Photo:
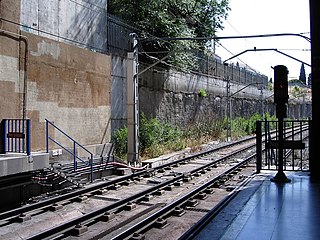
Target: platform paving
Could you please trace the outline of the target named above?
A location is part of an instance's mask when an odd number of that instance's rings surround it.
[[[257,175],[249,185],[242,191],[237,196],[228,206],[201,231],[195,239],[201,240],[208,239],[212,240],[216,239],[227,240],[240,239],[251,240],[288,240],[311,240],[320,239],[320,182],[312,181],[307,173],[290,172],[285,174],[292,181],[289,183],[274,183],[269,180],[276,174],[268,172]]]

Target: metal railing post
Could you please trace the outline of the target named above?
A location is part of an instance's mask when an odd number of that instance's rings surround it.
[[[92,184],[93,180],[93,154],[91,154],[90,164],[91,166],[91,176],[90,179],[91,177],[90,181]]]
[[[31,126],[30,121],[31,123],[30,119],[27,119],[26,122],[26,143],[27,147],[26,145],[27,150],[26,148],[27,154],[28,156],[31,155],[31,135],[30,137],[31,133]]]
[[[312,132],[313,131],[312,126],[313,126],[311,118],[309,116],[308,121],[308,136],[310,136],[308,140],[309,142],[308,146],[309,146],[308,156],[309,162],[308,161],[309,169],[310,173],[313,166],[311,165],[313,164],[312,161],[312,150],[309,149],[313,147],[310,146],[311,135],[310,135]],[[315,152],[313,152],[313,153],[315,157]]]
[[[49,129],[48,131],[49,124],[48,126],[48,121],[46,118],[46,152],[49,153]]]
[[[77,168],[76,153],[76,143],[74,140],[73,145],[73,151],[74,165],[74,172],[76,172]]]
[[[20,152],[20,148],[19,151],[18,151],[17,145],[19,144],[17,144],[18,140],[15,136],[13,139],[15,140],[13,140],[14,144],[14,151],[17,152]],[[15,122],[14,123],[13,125],[14,127],[12,132],[17,132],[18,126],[17,122],[19,121],[16,119],[11,121]],[[13,152],[13,149],[12,150]]]
[[[3,142],[4,146],[3,144],[4,149],[3,150],[5,154],[7,150],[7,140],[6,136],[7,132],[7,120],[4,120],[3,123]]]
[[[262,164],[262,140],[261,121],[256,121],[256,167],[257,173],[259,173],[261,172]]]
[[[25,141],[24,143],[24,138],[20,139],[18,139],[18,146],[19,152],[24,152],[24,147]],[[24,133],[24,127],[23,127],[25,123],[25,121],[23,120],[18,120],[18,129],[16,131]],[[21,129],[22,127],[22,131]]]
[[[8,138],[8,151],[12,151],[13,147],[13,139],[12,137],[10,141]],[[13,121],[8,121],[8,132],[13,131]]]
[[[83,150],[89,154],[92,159],[92,166],[93,164],[93,153],[83,146],[75,141],[74,139],[67,134],[62,130],[55,125],[53,123],[46,119],[46,131],[47,136],[46,143],[48,149],[48,144],[49,140],[56,144],[66,151],[68,153],[72,155],[74,164],[73,169],[74,172],[77,172],[78,168],[77,167],[77,159],[86,164],[86,166],[89,166],[87,161],[77,156],[77,145]],[[73,145],[73,149],[69,149],[49,136],[49,130],[48,132],[49,124],[56,130],[65,136],[70,140],[72,141]],[[91,171],[93,172],[93,166],[90,168],[92,169]],[[90,161],[89,159],[89,163],[90,165]]]

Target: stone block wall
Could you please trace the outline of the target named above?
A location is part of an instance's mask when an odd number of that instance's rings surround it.
[[[209,122],[229,116],[227,109],[228,100],[227,93],[227,82],[221,79],[207,76],[162,69],[158,67],[153,67],[139,76],[139,103],[140,110],[148,116],[157,118],[163,121],[171,123],[182,127],[186,127],[191,124],[196,124],[204,121]],[[273,91],[270,91],[265,88],[259,88],[253,84],[233,82],[233,80],[230,85],[232,117],[250,117],[255,113],[275,115],[275,105],[272,99]],[[298,101],[294,102],[290,101],[288,109],[288,117],[292,119],[300,119],[310,117],[311,109],[311,102],[307,101],[303,103]],[[203,97],[199,96],[199,90],[204,90],[207,96]]]

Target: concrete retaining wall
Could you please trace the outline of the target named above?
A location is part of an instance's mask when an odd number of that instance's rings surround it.
[[[64,131],[82,144],[89,144],[102,143],[110,140],[110,72],[111,58],[107,55],[103,55],[62,43],[60,43],[30,34],[30,70],[28,74],[28,91],[27,106],[28,114],[32,120],[32,127],[35,128],[35,123],[39,122],[39,129],[43,129],[45,119],[47,118]],[[67,139],[63,138],[61,134],[55,131],[55,135],[56,139],[69,145]],[[45,134],[40,132],[38,136],[33,135],[34,139],[38,139]]]
[[[110,56],[95,53],[84,49],[80,49],[71,45],[60,43],[30,34],[24,34],[28,39],[30,50],[27,73],[26,116],[32,120],[32,150],[41,150],[45,148],[45,119],[52,121],[60,128],[82,144],[90,144],[106,142],[110,140],[110,67],[111,65]],[[22,118],[23,75],[25,72],[19,64],[22,56],[8,56],[0,54],[1,83],[1,118]],[[68,145],[73,144],[63,137],[58,132],[51,129],[50,133],[54,135],[58,141]]]
[[[219,78],[214,78],[204,75],[179,72],[174,70],[168,70],[157,67],[153,67],[139,76],[139,105],[140,111],[144,112],[147,116],[154,117],[166,122],[183,127],[203,121],[207,121],[213,119],[221,119],[228,115],[227,110],[227,82]],[[241,84],[231,81],[230,91],[232,95],[232,117],[250,117],[255,113],[275,115],[275,105],[272,101],[273,91],[269,91],[263,87],[262,89],[253,84]],[[126,60],[114,55],[113,60],[112,86],[114,86],[112,93],[111,101],[115,103],[117,107],[112,116],[113,129],[125,125],[126,113],[126,74],[125,70],[126,66]],[[310,117],[311,111],[311,102],[305,102],[305,105],[298,101],[290,102],[288,112],[289,117],[295,119]],[[198,94],[199,90],[203,90],[207,93],[207,97],[202,97]],[[140,64],[140,72],[147,66]]]
[[[32,0],[21,0],[21,24],[23,25],[22,30],[41,36],[74,44],[79,46],[98,50],[99,49],[106,49],[107,29],[107,0],[97,0],[93,1],[81,0],[48,0],[44,1]]]
[[[45,118],[51,121],[81,144],[85,145],[98,144],[110,141],[110,131],[111,127],[110,118],[111,111],[110,102],[111,80],[111,57],[105,54],[101,54],[72,45],[60,42],[40,36],[25,32],[20,32],[20,26],[3,21],[1,25],[0,38],[0,119],[7,118],[22,118],[25,111],[25,117],[31,118],[32,142],[32,151],[45,150]],[[19,22],[20,16],[20,1],[1,1],[1,17]],[[68,147],[73,143],[51,128],[49,132],[51,136]]]

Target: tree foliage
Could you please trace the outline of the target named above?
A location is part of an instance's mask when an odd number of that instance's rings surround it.
[[[306,76],[304,64],[302,63],[300,70],[299,80],[304,84],[306,84]]]
[[[307,84],[310,88],[312,84],[311,73],[308,75],[308,80]]]
[[[227,17],[229,0],[109,0],[108,9],[110,13],[119,17],[141,30],[138,37],[143,37],[150,38],[151,35],[159,38],[164,37],[203,37],[214,36],[217,30],[223,28],[223,20]],[[167,41],[155,40],[142,42],[143,50],[149,52],[158,52],[157,57],[163,57],[169,52],[175,51],[177,54],[170,58],[171,63],[177,63],[187,61],[189,65],[194,63],[194,58],[195,54],[188,51],[193,50],[204,50],[208,41],[203,40],[193,41]]]

